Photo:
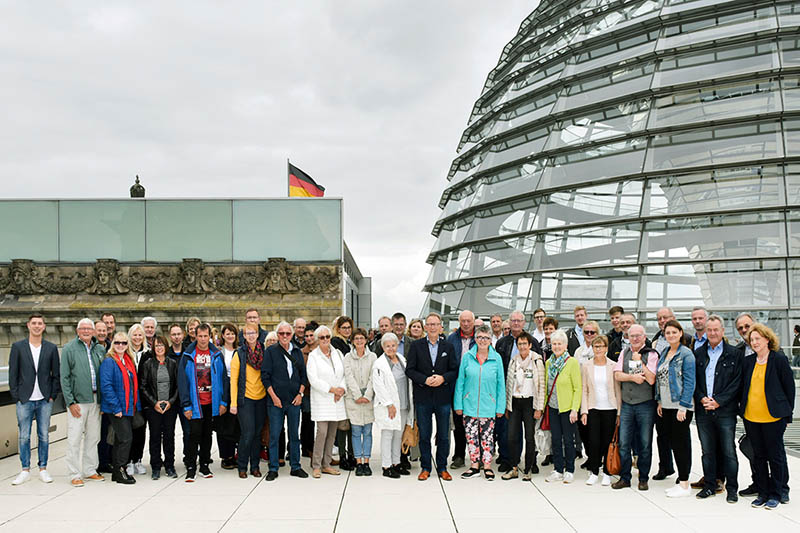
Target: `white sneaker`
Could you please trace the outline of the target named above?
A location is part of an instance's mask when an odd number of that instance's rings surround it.
[[[44,469],[39,471],[39,476],[42,482],[47,483],[52,483],[53,479],[47,471],[48,470]]]
[[[147,473],[146,469],[143,465],[141,461],[139,461],[134,464],[134,469],[136,474],[141,475],[143,475]]]
[[[24,470],[19,473],[19,475],[12,481],[12,485],[20,485],[29,480],[31,476],[31,475],[29,470]]]
[[[566,484],[572,483],[574,480],[574,474],[569,472],[565,472],[563,476],[563,482]]]
[[[586,485],[593,485],[597,482],[598,478],[598,475],[592,473],[588,478],[586,481]]]
[[[133,476],[134,474],[134,465],[131,461],[126,467],[126,472],[129,476]]]
[[[552,471],[550,475],[545,478],[546,483],[547,482],[558,482],[563,480],[564,478],[563,474],[560,473],[556,471]]]
[[[679,485],[675,485],[665,491],[667,497],[674,498],[687,497],[691,495],[691,490],[690,486],[685,489]]]
[[[612,482],[612,478],[608,475],[604,473],[602,478],[601,485],[604,486],[610,486]]]

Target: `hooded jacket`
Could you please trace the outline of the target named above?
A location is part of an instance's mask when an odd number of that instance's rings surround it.
[[[178,383],[179,395],[183,412],[192,411],[192,419],[202,418],[202,411],[199,402],[196,380],[196,369],[195,362],[197,341],[190,344],[182,355],[178,373]],[[211,404],[212,416],[220,416],[220,406],[229,407],[229,391],[230,385],[224,360],[222,353],[213,343],[209,343],[209,349],[212,360],[211,367],[212,400]]]

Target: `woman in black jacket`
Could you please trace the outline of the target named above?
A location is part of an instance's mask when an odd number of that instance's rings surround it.
[[[753,463],[755,468],[754,478],[759,497],[750,504],[754,507],[778,508],[780,500],[780,490],[787,482],[786,476],[788,472],[783,438],[787,423],[791,422],[794,405],[795,391],[793,372],[786,356],[779,352],[779,339],[771,329],[762,324],[753,324],[748,333],[749,344],[755,353],[745,358],[743,365],[743,384],[739,415],[743,416],[746,433],[751,442],[755,459]]]
[[[146,359],[140,364],[139,373],[140,390],[144,413],[150,429],[149,448],[152,479],[159,479],[162,465],[161,450],[163,445],[165,474],[172,478],[178,478],[174,465],[175,449],[174,434],[177,415],[179,410],[177,376],[178,369],[175,360],[167,356],[168,343],[164,337],[158,335],[154,341],[154,356]]]

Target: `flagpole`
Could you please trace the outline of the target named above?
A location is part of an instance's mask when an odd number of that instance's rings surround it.
[[[290,161],[288,157],[287,158],[287,197],[290,197]]]

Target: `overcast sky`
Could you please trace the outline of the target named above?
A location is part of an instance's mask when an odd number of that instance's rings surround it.
[[[435,239],[429,233],[439,213],[438,202],[460,135],[489,70],[537,1],[418,0],[390,1],[367,0],[215,2],[103,2],[38,3],[1,1],[5,29],[0,34],[0,100],[4,126],[0,132],[0,173],[5,197],[126,197],[134,175],[139,174],[149,197],[285,197],[287,157],[326,188],[326,195],[345,198],[345,237],[363,274],[373,278],[373,317],[400,310],[417,317],[425,296],[420,292],[430,270],[425,260]]]

